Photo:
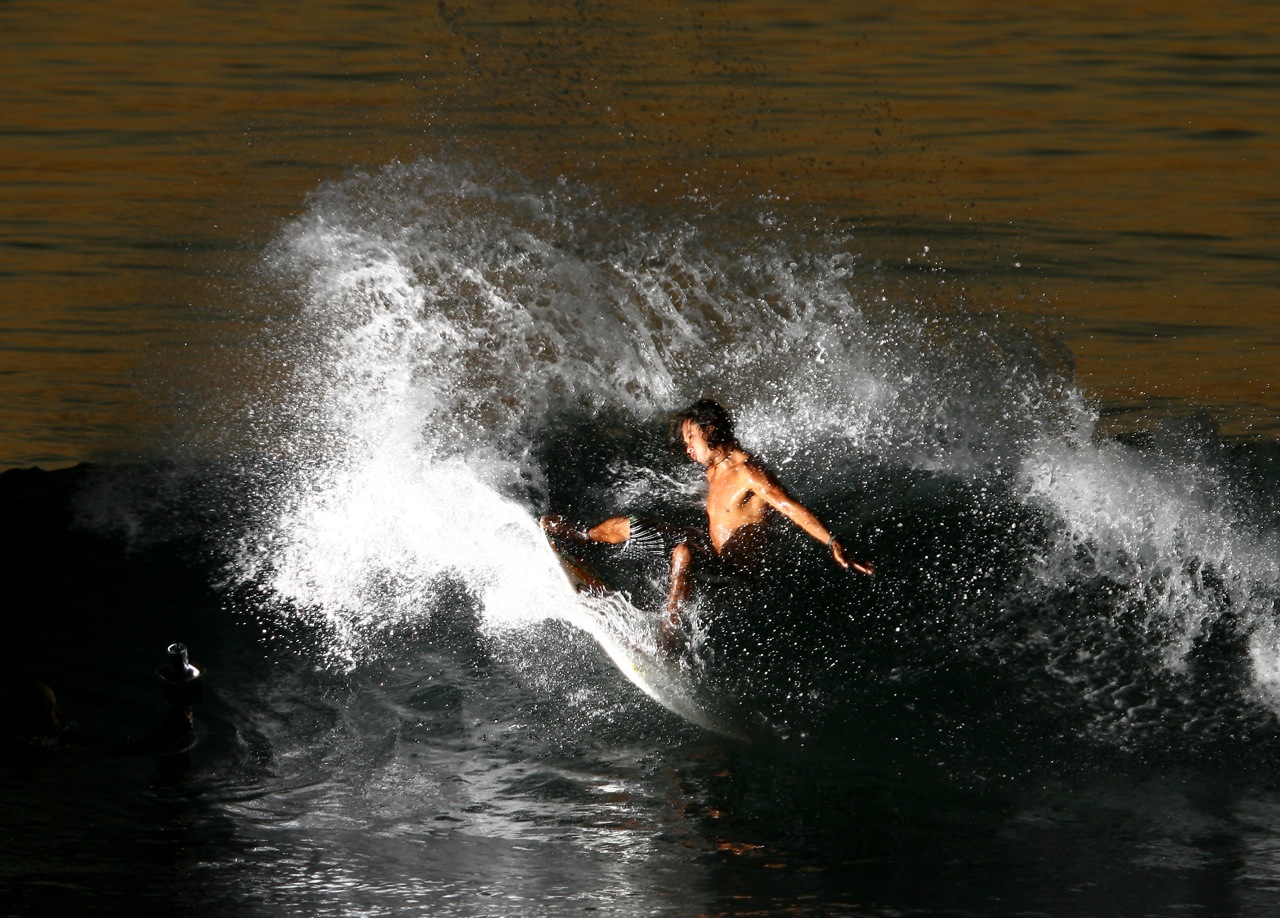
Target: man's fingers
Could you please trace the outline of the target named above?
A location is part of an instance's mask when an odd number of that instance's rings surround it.
[[[851,568],[867,576],[874,576],[874,566],[868,563],[848,560],[845,556],[843,546],[837,541],[833,541],[831,545],[833,558],[840,566],[847,570]]]

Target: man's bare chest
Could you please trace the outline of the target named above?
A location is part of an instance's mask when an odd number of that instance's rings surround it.
[[[749,519],[756,518],[763,513],[764,502],[754,487],[748,476],[730,471],[719,475],[709,476],[707,496],[707,512],[712,518],[725,517],[735,518],[744,517]]]

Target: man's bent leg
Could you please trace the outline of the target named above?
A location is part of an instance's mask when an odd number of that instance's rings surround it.
[[[592,540],[609,544],[620,544],[628,540],[631,534],[630,520],[628,516],[615,516],[605,520],[587,530],[587,534]]]
[[[681,610],[690,598],[692,587],[690,568],[692,561],[692,553],[687,544],[679,544],[672,550],[670,562],[670,582],[665,616],[660,624],[659,642],[663,649],[670,652],[678,649],[683,639],[683,622],[681,616]]]
[[[582,542],[593,541],[611,544],[619,544],[626,541],[630,535],[630,522],[627,516],[612,517],[584,530],[580,530],[562,516],[552,514],[544,516],[540,519],[540,525],[546,532]]]

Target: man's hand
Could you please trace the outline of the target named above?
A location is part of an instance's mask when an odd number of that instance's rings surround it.
[[[830,545],[833,558],[837,564],[846,569],[852,569],[867,576],[874,576],[874,566],[868,563],[853,561],[846,558],[843,547],[839,541],[833,538]]]

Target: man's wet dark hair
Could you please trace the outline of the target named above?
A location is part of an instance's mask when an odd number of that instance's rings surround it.
[[[702,399],[674,415],[672,427],[673,441],[683,449],[682,427],[685,420],[691,421],[701,429],[708,445],[713,448],[736,445],[736,439],[732,417],[725,408],[713,399]]]

